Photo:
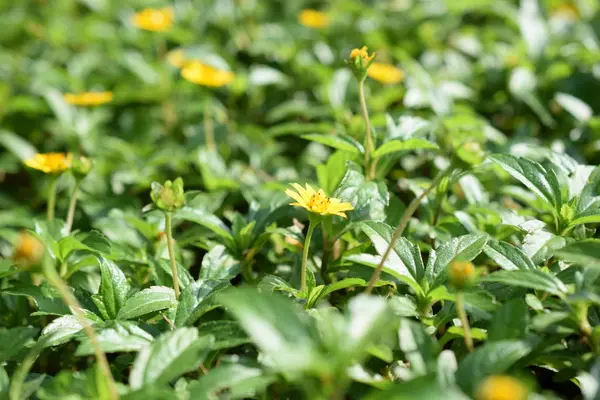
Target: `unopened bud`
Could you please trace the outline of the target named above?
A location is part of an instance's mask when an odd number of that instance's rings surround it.
[[[174,181],[166,180],[163,186],[157,182],[153,182],[151,188],[151,198],[155,205],[160,209],[167,212],[173,212],[182,207],[185,203],[183,181],[180,177]]]
[[[449,271],[449,281],[451,285],[457,289],[461,290],[470,287],[474,283],[475,279],[475,268],[472,262],[468,261],[454,261],[450,264]]]
[[[349,64],[353,73],[358,81],[363,81],[367,75],[367,71],[369,67],[373,62],[376,55],[375,52],[369,55],[367,46],[363,46],[361,49],[356,48],[351,51],[350,56]]]
[[[88,175],[91,170],[93,166],[93,162],[91,159],[84,156],[74,156],[71,162],[71,171],[76,178],[81,179]]]
[[[19,237],[14,249],[13,258],[16,265],[22,269],[28,270],[39,264],[44,254],[44,246],[40,240],[35,236],[23,230],[19,235]]]

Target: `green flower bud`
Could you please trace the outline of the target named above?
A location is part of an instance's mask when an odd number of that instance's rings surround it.
[[[182,178],[179,177],[173,182],[169,180],[165,181],[164,186],[154,181],[151,186],[151,198],[155,205],[160,209],[167,212],[173,212],[181,208],[185,204],[184,191],[184,186]]]
[[[84,156],[75,156],[71,161],[70,169],[73,174],[77,179],[83,179],[91,170],[93,166],[93,162],[91,159]]]

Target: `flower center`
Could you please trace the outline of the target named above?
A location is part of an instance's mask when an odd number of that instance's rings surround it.
[[[307,204],[309,209],[313,212],[320,213],[326,212],[328,210],[331,200],[329,197],[322,195],[318,193],[314,193],[310,198]]]

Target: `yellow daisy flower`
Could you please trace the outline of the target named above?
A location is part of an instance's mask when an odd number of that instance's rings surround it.
[[[495,375],[497,376],[491,376],[484,381],[479,388],[476,398],[479,400],[524,400],[527,398],[528,392],[527,388],[518,380],[509,376]]]
[[[312,9],[304,9],[298,16],[298,21],[304,26],[316,29],[320,29],[324,28],[328,26],[330,21],[329,17],[326,13]]]
[[[350,203],[341,201],[340,199],[327,197],[322,189],[315,191],[310,185],[306,184],[304,189],[301,185],[294,183],[292,185],[296,191],[288,189],[284,192],[290,197],[297,201],[289,204],[293,206],[303,207],[310,212],[324,216],[331,215],[337,215],[346,218],[345,211],[353,210],[354,208]]]
[[[17,242],[14,249],[13,259],[17,265],[25,269],[39,263],[44,253],[44,246],[37,237],[25,231],[21,231]]]
[[[198,61],[191,61],[186,63],[181,71],[181,74],[184,79],[197,84],[210,87],[221,87],[227,85],[235,80],[235,75],[233,72],[217,69]]]
[[[360,49],[356,48],[351,51],[350,55],[350,59],[353,61],[358,57],[362,58],[363,63],[367,63],[369,62],[375,57],[376,53],[373,52],[370,56],[368,53],[368,49],[365,45]]]
[[[398,68],[391,64],[374,62],[370,66],[367,73],[369,77],[382,83],[387,84],[394,84],[399,83],[403,80],[405,76],[404,71]]]
[[[47,173],[59,173],[67,170],[70,166],[72,156],[71,153],[39,153],[24,162],[28,167]]]
[[[113,93],[109,91],[103,92],[86,92],[77,94],[71,93],[66,93],[62,96],[66,102],[73,105],[84,106],[96,106],[111,102],[113,98]]]
[[[166,32],[171,28],[174,18],[174,10],[170,7],[164,7],[166,8],[157,9],[147,8],[133,15],[131,19],[132,24],[141,29],[156,32]]]

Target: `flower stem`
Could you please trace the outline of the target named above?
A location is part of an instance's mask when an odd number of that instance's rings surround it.
[[[306,289],[306,273],[308,257],[309,249],[312,236],[315,229],[318,224],[311,219],[309,223],[309,228],[305,240],[303,248],[303,252],[301,270],[301,285],[300,289],[303,293]]]
[[[419,196],[412,200],[406,209],[399,224],[394,232],[392,237],[376,269],[373,274],[365,291],[366,294],[370,294],[372,291],[375,284],[379,278],[384,265],[396,241],[401,237],[411,218],[423,199],[434,189],[438,186],[443,179],[452,172],[453,167],[452,165],[440,172],[432,182],[428,188],[422,192]]]
[[[69,307],[82,327],[90,342],[94,351],[97,363],[102,373],[106,378],[108,383],[110,399],[115,400],[120,398],[105,354],[101,348],[94,330],[86,318],[78,301],[58,274],[51,263],[45,263],[43,267],[44,274],[50,283],[57,289],[64,301]]]
[[[465,344],[469,352],[473,352],[473,342],[469,323],[468,318],[465,311],[464,300],[464,292],[461,290],[456,293],[456,298],[455,303],[457,310],[458,315],[461,321],[462,327],[463,327],[464,337]]]
[[[364,83],[365,79],[359,80],[359,95],[361,107],[362,114],[365,121],[366,129],[365,141],[364,145],[365,149],[365,159],[364,164],[365,172],[368,178],[371,178],[374,172],[372,168],[370,168],[370,153],[373,147],[373,143],[371,126],[366,100],[365,92],[364,87]]]
[[[170,213],[165,213],[165,219],[167,243],[168,250],[172,272],[173,284],[176,298],[178,299],[180,294],[179,282],[178,277],[178,272],[175,257],[172,234],[172,217]]]
[[[65,229],[67,235],[70,234],[73,223],[76,205],[77,200],[78,196],[78,191],[81,183],[81,179],[77,179],[72,192],[68,210]]]
[[[51,179],[49,192],[48,196],[47,207],[47,219],[51,222],[54,218],[55,210],[56,196],[58,176],[53,176]]]
[[[212,151],[216,151],[216,145],[214,137],[214,129],[212,117],[212,112],[211,101],[207,98],[204,103],[204,116],[203,121],[205,138],[208,148]]]

